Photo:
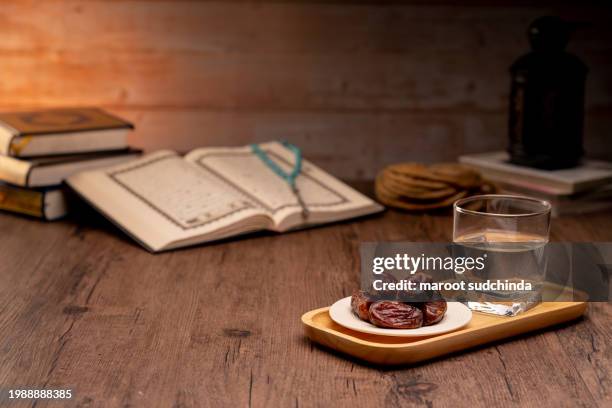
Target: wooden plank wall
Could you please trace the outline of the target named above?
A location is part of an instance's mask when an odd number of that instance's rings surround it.
[[[453,160],[458,154],[505,147],[507,98],[509,84],[508,65],[527,48],[525,29],[534,16],[556,14],[592,22],[592,27],[576,34],[570,50],[581,56],[591,68],[588,80],[586,142],[590,155],[612,159],[609,140],[612,121],[612,12],[598,5],[526,6],[505,2],[492,6],[487,2],[468,2],[461,6],[422,2],[223,2],[159,0],[139,1],[3,0],[0,6],[0,109],[23,109],[42,106],[99,105],[131,119],[138,126],[131,142],[150,150],[168,147],[184,151],[202,145],[234,145],[283,137],[301,145],[311,159],[344,178],[371,178],[383,164],[400,160]]]

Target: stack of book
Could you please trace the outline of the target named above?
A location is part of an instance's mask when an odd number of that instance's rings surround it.
[[[36,217],[47,220],[54,220],[67,214],[69,207],[63,181],[69,176],[81,171],[114,165],[134,158],[140,155],[140,151],[128,147],[127,135],[133,128],[132,124],[97,108],[77,108],[75,109],[58,109],[30,112],[0,113],[0,209]]]
[[[557,170],[544,170],[521,166],[509,163],[506,151],[480,154],[466,155],[459,157],[460,162],[471,166],[479,170],[485,178],[495,183],[500,189],[502,193],[525,195],[547,200],[552,204],[552,212],[553,216],[591,212],[612,208],[612,163],[595,160],[584,160],[580,166],[574,168]]]

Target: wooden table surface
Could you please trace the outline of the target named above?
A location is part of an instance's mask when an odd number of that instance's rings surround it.
[[[75,397],[66,403],[27,402],[22,406],[126,407],[267,406],[297,407],[324,406],[447,406],[488,407],[519,403],[531,406],[611,406],[611,307],[607,304],[591,304],[587,315],[581,321],[414,366],[393,369],[369,366],[318,347],[304,338],[300,317],[305,311],[329,305],[358,286],[358,254],[360,240],[415,240],[449,241],[452,221],[449,215],[410,215],[392,211],[367,219],[281,235],[267,235],[154,255],[146,252],[100,218],[90,215],[49,224],[0,213],[0,348],[1,352],[0,389],[18,388],[71,388]],[[552,239],[580,241],[612,241],[612,214],[608,212],[553,220]]]

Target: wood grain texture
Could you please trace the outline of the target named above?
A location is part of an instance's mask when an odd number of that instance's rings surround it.
[[[239,2],[143,0],[100,1],[52,0],[43,2],[6,0],[0,10],[0,109],[22,109],[51,106],[98,105],[134,119],[137,129],[132,142],[151,150],[167,147],[185,151],[202,145],[221,144],[235,145],[246,141],[283,138],[302,143],[307,155],[320,155],[321,144],[340,144],[348,148],[337,154],[365,159],[347,161],[328,150],[330,158],[317,163],[347,178],[373,177],[378,169],[388,162],[413,159],[418,153],[402,153],[408,144],[427,161],[448,160],[464,153],[506,146],[506,115],[509,83],[508,66],[528,48],[524,32],[531,19],[549,13],[592,23],[591,27],[577,32],[570,48],[590,66],[587,88],[586,148],[591,156],[612,159],[607,141],[612,112],[612,8],[592,3],[576,5],[545,2],[540,5],[474,2],[459,6],[441,2],[340,2],[313,1],[299,2]],[[370,148],[370,141],[385,140],[386,149]]]
[[[409,368],[381,369],[352,361],[311,344],[303,337],[300,316],[306,311],[325,306],[350,293],[358,284],[358,242],[378,240],[423,240],[442,241],[450,239],[452,217],[444,214],[410,215],[390,211],[379,217],[281,235],[268,235],[154,255],[143,250],[103,220],[87,212],[72,220],[47,224],[0,213],[0,346],[3,355],[0,376],[1,387],[73,388],[76,398],[61,406],[96,407],[345,406],[462,406],[483,407],[522,404],[528,406],[608,406],[611,396],[612,339],[610,305],[592,303],[586,317],[578,322]],[[612,240],[612,216],[611,212],[555,219],[552,231],[553,240]],[[36,407],[57,405],[40,403]]]

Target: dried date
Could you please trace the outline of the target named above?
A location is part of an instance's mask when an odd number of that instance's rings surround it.
[[[372,303],[369,297],[365,292],[361,290],[356,290],[353,294],[351,298],[351,307],[353,311],[360,319],[365,321],[369,321],[369,309]]]
[[[400,292],[397,300],[407,303],[414,303],[423,302],[431,300],[431,291],[422,290],[420,285],[423,283],[430,283],[434,281],[429,275],[422,272],[417,272],[417,273],[407,278],[407,280],[415,285],[415,289],[411,290],[405,290]]]
[[[423,316],[423,326],[433,325],[441,321],[445,314],[447,309],[447,303],[443,300],[438,301],[426,302],[420,304],[419,307],[422,312]]]
[[[378,327],[400,329],[412,329],[421,327],[423,320],[423,314],[419,308],[404,303],[393,301],[380,301],[372,304],[369,310],[370,322]]]
[[[397,278],[392,274],[386,271],[381,274],[372,278],[370,284],[371,290],[370,288],[369,293],[373,299],[380,300],[398,300],[398,294],[399,294],[397,290],[391,290],[387,289],[383,290],[378,290],[374,289],[373,284],[373,280],[380,280],[384,284],[395,283],[395,284],[399,282]]]

